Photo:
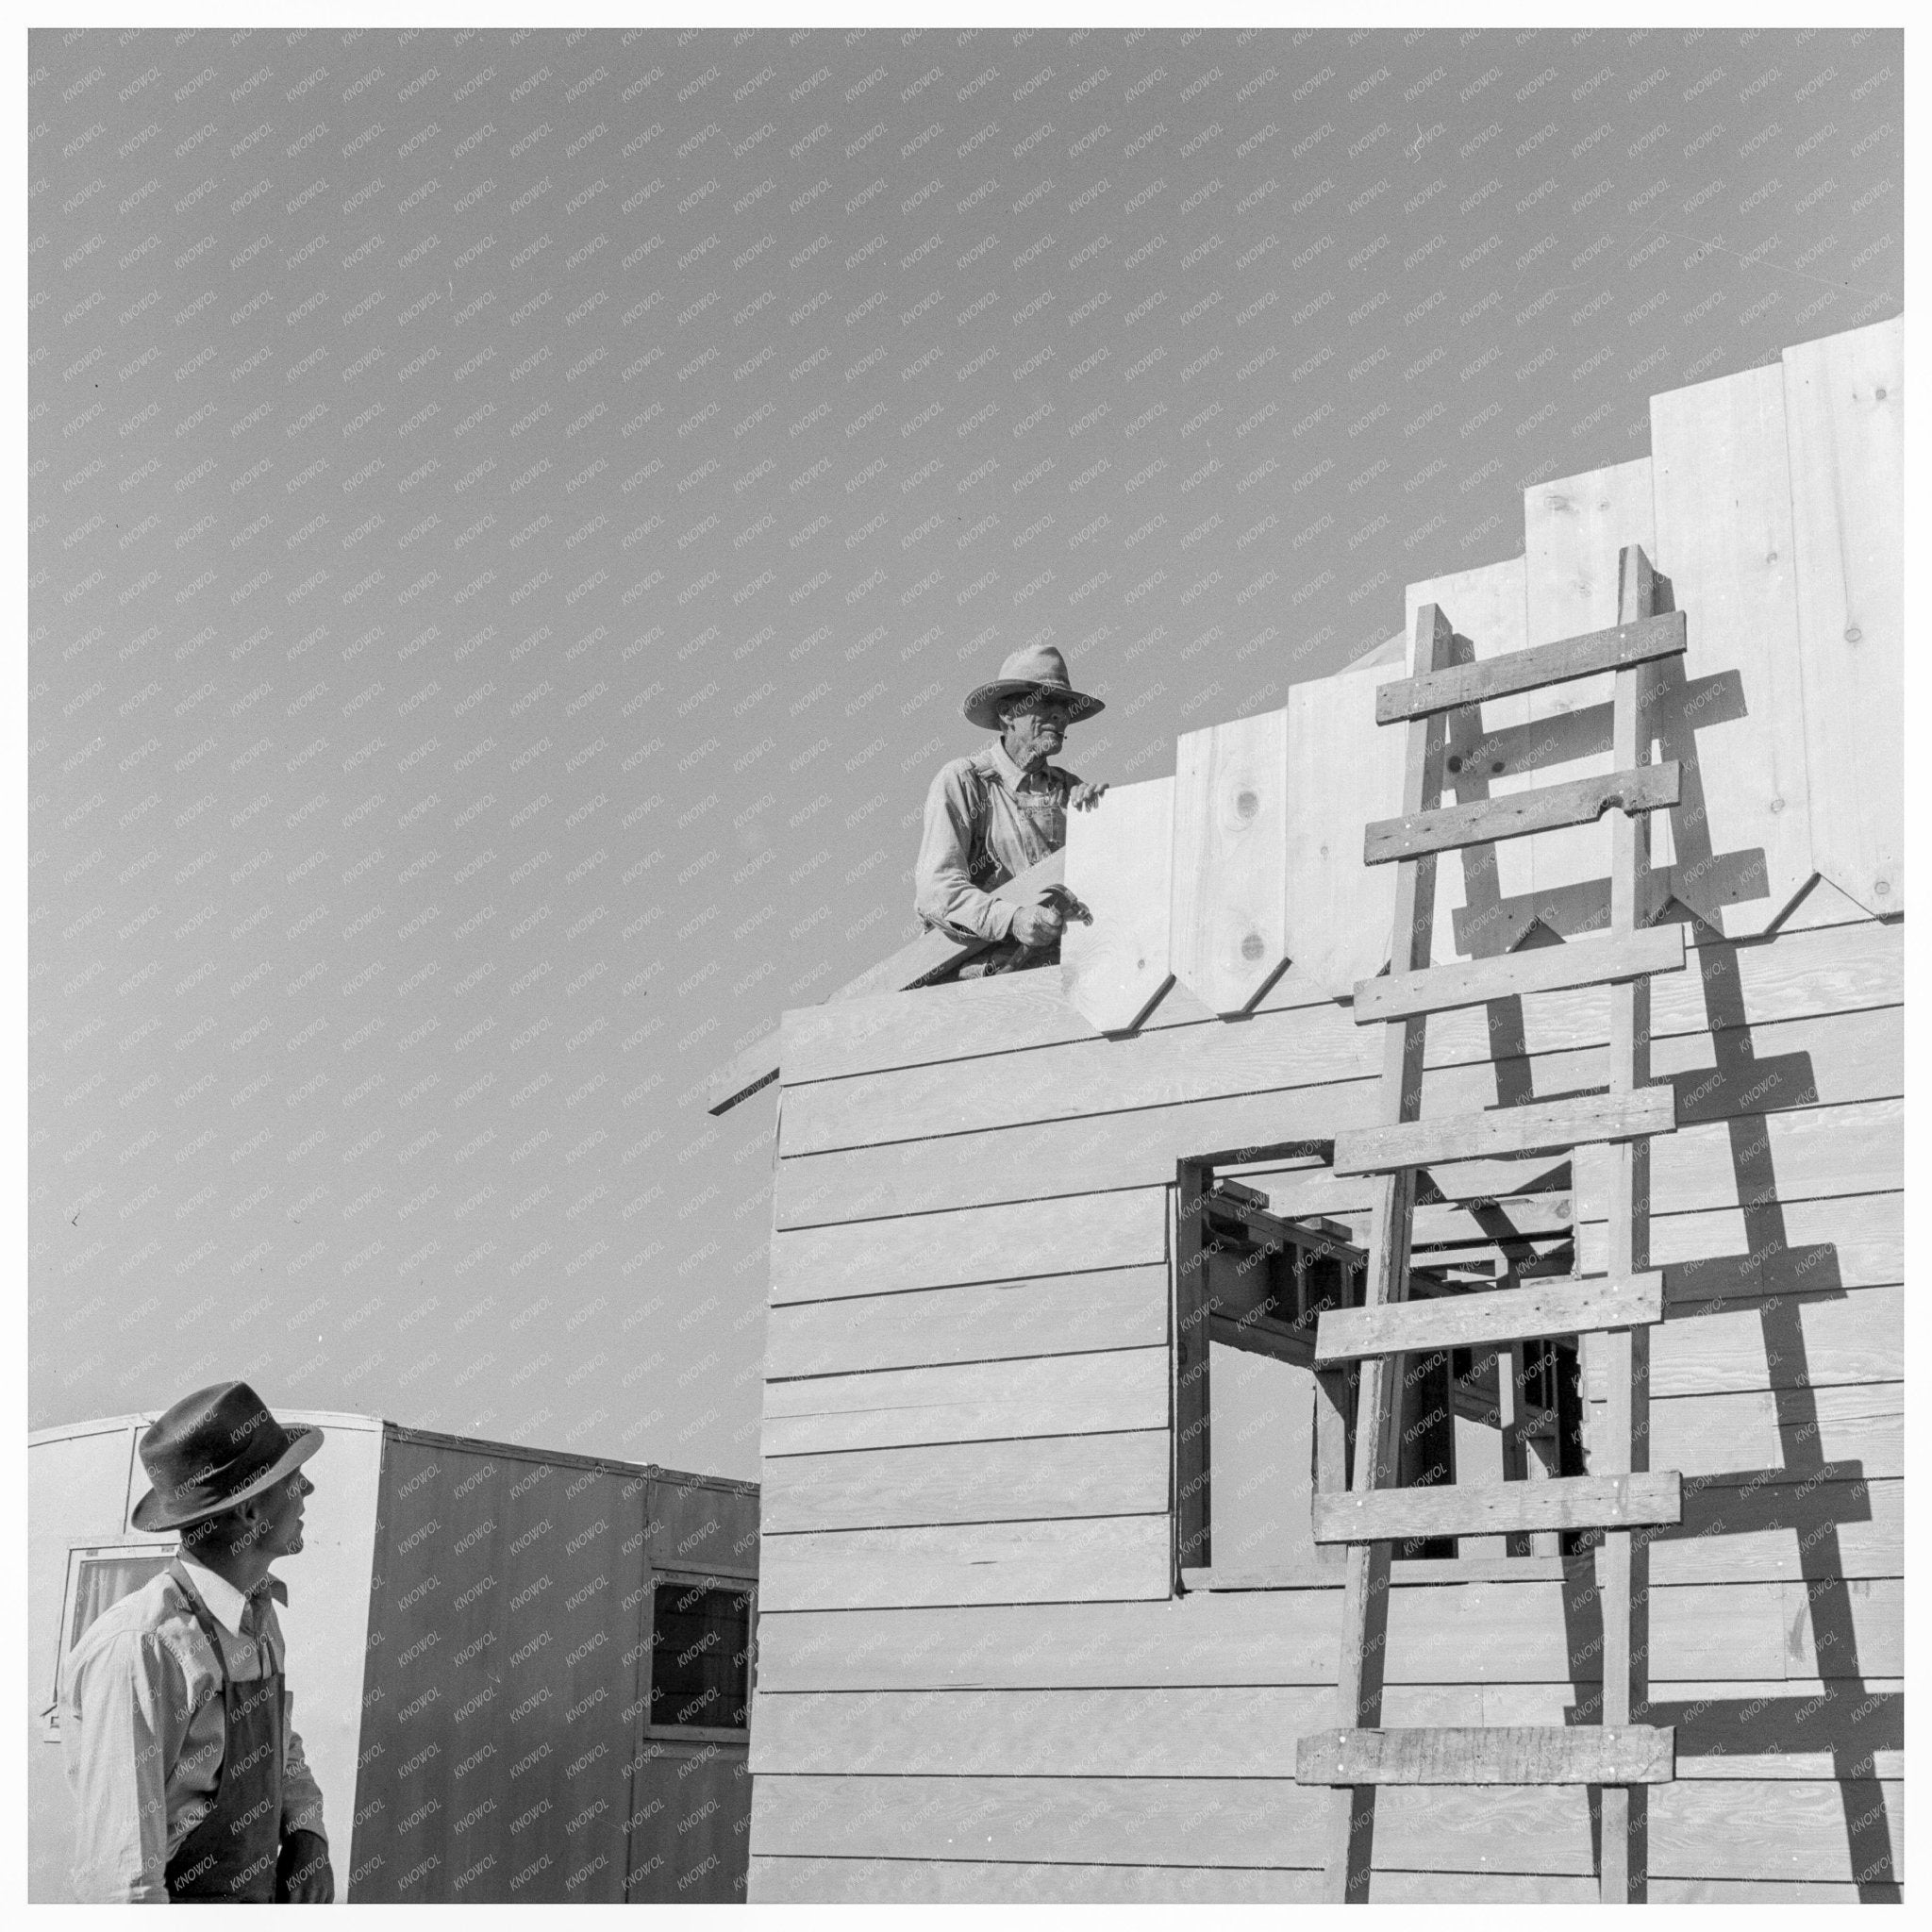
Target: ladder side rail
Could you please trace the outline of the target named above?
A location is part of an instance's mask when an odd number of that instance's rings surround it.
[[[1372,1641],[1371,1621],[1385,1624],[1391,1552],[1386,1542],[1350,1545],[1346,1556],[1337,1709],[1346,1726],[1372,1728],[1380,1713],[1381,1646]],[[1404,1299],[1406,1293],[1415,1188],[1413,1168],[1376,1176],[1364,1300],[1370,1308]],[[1363,1361],[1359,1374],[1352,1490],[1360,1493],[1381,1488],[1393,1465],[1401,1356]],[[1333,1795],[1324,1897],[1341,1904],[1367,1886],[1374,1787],[1338,1787]],[[1432,855],[1399,863],[1389,971],[1397,977],[1424,971],[1430,963],[1437,867]],[[1416,1119],[1420,1108],[1427,1020],[1420,1015],[1388,1023],[1377,1116],[1388,1125]],[[1405,761],[1404,813],[1413,816],[1440,798],[1447,728],[1442,713],[1410,722]],[[1417,611],[1414,657],[1418,673],[1430,674],[1446,663],[1454,642],[1453,628],[1438,605],[1426,603]]]
[[[1632,1626],[1636,1584],[1632,1533],[1624,1528],[1606,1531],[1598,1596],[1605,1641],[1601,1724],[1608,1728],[1631,1724],[1634,1658]],[[1612,1475],[1634,1471],[1641,1436],[1638,1376],[1648,1358],[1635,1330],[1607,1330],[1599,1342],[1608,1397],[1600,1441],[1592,1441],[1591,1474]],[[1646,1140],[1611,1145],[1607,1270],[1612,1277],[1632,1275],[1645,1265],[1650,1149]],[[1630,941],[1649,914],[1649,823],[1646,815],[1619,810],[1612,815],[1610,938],[1612,944]],[[1633,1093],[1649,1081],[1650,982],[1637,977],[1610,988],[1609,1084],[1613,1095]],[[1632,1794],[1629,1786],[1601,1786],[1601,1897],[1604,1903],[1627,1903],[1643,1883],[1632,1861]],[[1655,687],[1648,665],[1626,668],[1615,675],[1613,700],[1613,763],[1622,771],[1649,764],[1653,726],[1649,701]],[[1641,546],[1630,545],[1620,556],[1619,622],[1633,625],[1654,613],[1656,591],[1654,569]]]

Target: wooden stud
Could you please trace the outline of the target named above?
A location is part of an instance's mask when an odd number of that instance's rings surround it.
[[[1295,1776],[1300,1784],[1359,1785],[1516,1785],[1664,1784],[1674,1778],[1675,1735],[1673,1727],[1591,1725],[1561,1728],[1513,1726],[1338,1730],[1301,1739]]]
[[[1668,613],[1632,625],[1616,626],[1442,670],[1429,675],[1377,687],[1376,723],[1385,724],[1574,681],[1638,663],[1682,654],[1687,646],[1683,614]]]
[[[1288,829],[1287,714],[1283,708],[1183,735],[1178,739],[1174,795],[1170,961],[1174,976],[1217,1014],[1230,1016],[1249,1011],[1286,966],[1286,862]]]
[[[1124,1034],[1138,1029],[1174,981],[1169,965],[1174,779],[1111,787],[1092,808],[1068,812],[1064,884],[1071,900],[1060,946],[1060,981],[1065,998],[1100,1032]]]
[[[1679,770],[1674,762],[1497,796],[1370,824],[1364,834],[1364,864],[1374,865],[1530,835],[1560,827],[1592,823],[1607,810],[1650,811],[1676,805],[1679,793]]]

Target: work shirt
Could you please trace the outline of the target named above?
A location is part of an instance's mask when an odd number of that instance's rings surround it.
[[[164,1874],[173,1855],[209,1808],[220,1779],[225,1730],[222,1666],[178,1586],[166,1571],[99,1615],[63,1668],[59,1718],[67,1772],[77,1806],[74,1892],[81,1903],[168,1903]],[[249,1598],[224,1578],[185,1557],[181,1561],[218,1627],[229,1679],[242,1684],[284,1669],[284,1642],[273,1599],[287,1600],[286,1587],[275,1577]],[[282,1837],[300,1829],[325,1836],[322,1796],[290,1721],[292,1700],[284,1690]]]
[[[1017,905],[991,897],[991,891],[1065,845],[1067,797],[1081,781],[1053,764],[1039,773],[1022,771],[997,737],[980,753],[946,763],[933,780],[924,808],[924,831],[915,871],[916,910],[926,924],[963,938],[1001,941],[1010,938]]]

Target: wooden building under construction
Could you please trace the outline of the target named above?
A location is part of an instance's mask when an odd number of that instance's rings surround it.
[[[1650,456],[1526,491],[1522,555],[1408,587],[1406,633],[1339,675],[1291,687],[1285,706],[1181,737],[1173,777],[1116,789],[1012,894],[1061,877],[1075,908],[1059,967],[946,984],[963,951],[930,936],[814,1008],[731,1071],[716,1105],[782,1081],[765,1398],[750,1894],[756,1900],[1888,1900],[1902,1897],[1902,326],[1895,321],[1794,347],[1773,364],[1653,399]]]

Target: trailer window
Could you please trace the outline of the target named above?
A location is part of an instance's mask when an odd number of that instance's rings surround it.
[[[134,1592],[167,1567],[175,1553],[173,1545],[110,1549],[86,1549],[71,1551],[65,1601],[60,1626],[60,1641],[48,1704],[42,1709],[42,1736],[51,1740],[58,1737],[59,1674],[65,1661],[91,1625],[111,1606]]]
[[[655,1586],[649,1722],[654,1725],[711,1730],[745,1730],[748,1726],[752,1598],[749,1591],[662,1581]]]

